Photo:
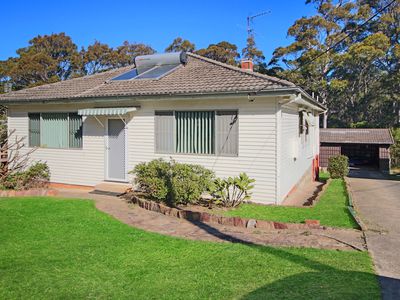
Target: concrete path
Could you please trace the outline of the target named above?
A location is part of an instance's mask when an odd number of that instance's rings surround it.
[[[374,261],[381,285],[383,299],[400,299],[400,181],[388,180],[378,171],[358,169],[350,171],[349,183],[356,209],[361,219],[366,225],[366,234],[367,244]]]
[[[124,200],[117,197],[91,194],[86,191],[59,189],[59,197],[74,198],[91,199],[95,200],[97,208],[113,216],[123,222],[131,226],[145,230],[167,235],[195,240],[200,240],[218,242],[234,242],[261,245],[296,247],[307,247],[328,249],[345,250],[365,249],[364,240],[360,231],[343,229],[311,230],[266,230],[241,228],[201,222],[193,222],[142,209],[135,205],[129,204]]]

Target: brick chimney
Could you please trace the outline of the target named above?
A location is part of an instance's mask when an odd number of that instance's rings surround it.
[[[253,69],[253,61],[250,59],[245,59],[241,61],[241,69],[247,71],[251,71],[252,73]]]

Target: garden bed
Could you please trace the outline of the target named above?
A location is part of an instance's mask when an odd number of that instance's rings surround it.
[[[266,230],[283,229],[325,229],[325,226],[321,226],[319,220],[304,220],[304,223],[289,223],[273,221],[250,219],[237,216],[231,217],[218,215],[213,212],[208,212],[203,208],[199,206],[194,209],[190,209],[179,207],[170,207],[164,204],[142,198],[133,192],[129,194],[125,195],[126,199],[136,204],[140,207],[147,210],[157,212],[169,216],[192,221],[198,221],[208,223],[212,223],[251,229],[258,228]]]
[[[329,175],[325,174],[322,176],[328,180],[312,206],[302,207],[293,207],[274,205],[266,205],[246,203],[236,208],[226,208],[214,206],[212,209],[203,206],[190,204],[172,207],[148,199],[144,193],[130,193],[125,195],[126,199],[138,204],[142,208],[183,219],[241,227],[252,228],[277,229],[301,229],[334,227],[360,229],[360,227],[348,207],[350,203],[345,181],[341,179],[328,179]]]

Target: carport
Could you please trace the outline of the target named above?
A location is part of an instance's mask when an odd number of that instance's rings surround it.
[[[389,129],[333,128],[328,129],[320,129],[320,167],[325,168],[328,166],[328,159],[332,156],[341,154],[349,157],[350,166],[365,166],[377,168],[384,172],[390,172],[390,151],[389,147],[394,143],[393,138]]]

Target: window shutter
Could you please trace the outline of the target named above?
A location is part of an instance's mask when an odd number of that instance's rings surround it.
[[[29,146],[32,147],[36,147],[40,146],[40,113],[30,113],[29,115],[28,113],[29,121]]]
[[[82,117],[75,113],[70,113],[69,116],[69,147],[72,148],[82,148],[82,134],[83,128]]]
[[[217,111],[216,124],[217,132],[216,136],[217,150],[218,155],[234,156],[238,156],[238,122],[238,115],[237,111]]]
[[[155,151],[158,153],[174,153],[174,116],[172,111],[155,111]]]
[[[55,148],[68,148],[69,144],[68,139],[69,141],[68,126],[68,113],[43,113],[42,116],[41,139],[41,143],[44,147]]]

